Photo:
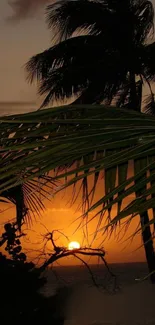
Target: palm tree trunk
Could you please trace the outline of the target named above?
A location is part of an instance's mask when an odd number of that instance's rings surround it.
[[[143,243],[145,251],[146,259],[147,262],[150,275],[150,279],[152,283],[155,283],[155,273],[152,272],[155,272],[155,254],[153,244],[151,229],[149,223],[149,218],[148,213],[146,210],[145,212],[140,214],[140,221],[142,229],[142,235]],[[141,97],[139,100],[136,87],[135,73],[130,72],[130,97],[131,101],[132,109],[136,111],[141,111],[141,107],[140,102],[141,104]],[[136,193],[136,196],[138,197],[143,193]],[[145,177],[147,177],[146,174]],[[142,92],[141,95],[142,97]]]
[[[151,282],[155,284],[155,254],[153,245],[153,241],[152,237],[151,228],[149,224],[149,218],[148,211],[144,211],[146,212],[140,213],[140,221],[142,232],[142,237],[145,253],[147,263],[149,272],[150,274],[150,278]],[[139,192],[136,193],[136,197],[140,197],[142,194],[142,192],[146,190],[145,189],[144,187],[143,191]],[[147,175],[144,175],[144,177],[147,177]],[[138,183],[138,180],[137,181]]]
[[[144,228],[144,231],[142,231],[142,235],[144,246],[146,258],[150,275],[150,278],[151,282],[155,284],[155,273],[151,273],[155,271],[155,256],[152,237],[150,226],[148,226],[149,220],[148,213],[147,211],[140,215],[140,217],[141,227]]]

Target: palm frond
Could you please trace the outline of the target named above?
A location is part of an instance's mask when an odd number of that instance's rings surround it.
[[[92,57],[95,52],[94,45],[100,50],[101,44],[99,39],[89,35],[83,36],[74,37],[58,44],[34,56],[28,61],[26,65],[26,69],[28,73],[28,79],[31,83],[35,79],[40,80],[46,78],[51,70],[52,69],[60,68],[65,62],[65,66],[72,63],[73,60],[84,62],[86,58],[89,60],[89,55],[93,49]]]
[[[142,42],[141,43],[145,42],[145,41],[149,34],[150,39],[152,35],[153,38],[154,30],[154,21],[153,23],[154,17],[154,9],[152,4],[151,1],[143,0],[135,0],[137,1],[133,1],[133,9],[135,16],[137,19],[137,27],[138,27],[135,31],[135,39],[138,43]]]
[[[57,192],[63,189],[78,183],[82,184],[83,192],[82,200],[85,205],[84,215],[96,210],[96,215],[104,215],[104,211],[109,211],[109,217],[110,224],[114,224],[124,218],[131,214],[135,216],[142,211],[155,208],[154,201],[155,188],[148,185],[154,184],[155,175],[154,171],[155,163],[154,155],[155,145],[155,118],[147,115],[120,109],[113,107],[108,107],[101,105],[75,105],[54,108],[21,115],[17,115],[1,118],[0,123],[1,142],[0,159],[3,164],[0,164],[0,194],[19,185],[25,186],[24,184],[39,176],[44,175],[50,171],[55,170],[56,172],[52,179],[53,182],[61,179],[62,183],[58,188]],[[100,194],[100,198],[94,202],[94,194],[96,190],[102,174],[106,172],[106,178],[105,187]],[[134,177],[129,177],[127,171],[131,161],[139,162],[145,159],[145,166],[141,165],[135,172]],[[142,194],[125,206],[121,204],[126,198],[138,192]],[[117,215],[113,218],[111,217],[110,212],[114,205],[117,206]],[[90,175],[94,175],[94,182],[91,188],[88,185]],[[151,170],[150,176],[144,177],[149,171]],[[8,151],[12,158],[9,160]],[[151,163],[148,157],[152,157]],[[12,134],[10,138],[10,129]],[[102,217],[99,224],[101,225]]]
[[[49,6],[47,10],[49,27],[55,28],[60,36],[59,43],[45,51],[31,58],[26,66],[28,74],[28,79],[31,83],[36,78],[38,82],[38,93],[46,96],[41,107],[47,106],[51,102],[53,105],[53,101],[77,98],[74,104],[95,104],[102,103],[110,105],[118,102],[118,106],[132,109],[133,103],[138,111],[141,105],[142,85],[142,80],[154,81],[155,74],[154,67],[154,44],[148,44],[148,38],[153,30],[153,7],[151,2],[147,0],[112,1],[88,0],[60,0]],[[139,76],[141,80],[137,82],[135,87],[135,76]],[[74,35],[79,29],[83,32],[78,36]],[[133,76],[132,81],[129,86],[129,81],[131,75]],[[136,88],[136,90],[131,92],[131,88]]]
[[[9,184],[14,180],[15,182],[14,187],[2,190],[1,195],[4,198],[6,198],[16,206],[16,220],[18,224],[19,229],[20,229],[22,221],[25,220],[30,223],[35,215],[40,215],[42,210],[44,210],[44,205],[43,200],[49,196],[53,191],[56,184],[54,182],[51,176],[49,176],[42,174],[41,177],[35,179],[35,178],[25,183],[21,184],[17,184],[16,177],[21,178],[20,172],[14,168],[7,176],[3,175],[2,180],[5,184]],[[7,152],[1,154],[1,158],[0,167],[2,170],[6,170],[6,167],[11,160],[14,167],[20,162],[20,159],[24,158],[25,153],[20,151],[17,160],[12,151],[7,150]],[[25,142],[26,136],[25,138],[26,131],[29,132],[30,128],[23,125],[23,130],[21,130],[19,125],[19,130],[16,130],[16,139],[12,140],[13,139],[11,135],[15,129],[10,126],[3,132],[1,134],[3,137],[8,136],[8,139],[10,139],[11,143],[18,145],[20,137],[23,137],[22,141]],[[39,135],[38,139],[42,138]],[[20,129],[21,132],[19,136]],[[22,176],[24,177],[24,172]],[[33,152],[33,149],[30,151]],[[1,186],[1,180],[0,183]]]
[[[42,107],[46,106],[54,100],[70,98],[74,95],[78,96],[77,104],[81,102],[85,104],[93,103],[100,103],[104,100],[106,103],[111,104],[113,98],[114,98],[123,82],[126,80],[126,66],[122,64],[122,60],[116,51],[108,51],[99,36],[92,36],[89,35],[85,36],[74,37],[63,42],[31,58],[29,62],[27,63],[26,68],[28,72],[28,79],[32,82],[36,77],[39,83],[39,94],[43,95],[46,94]],[[117,65],[116,62],[116,55],[117,57]]]
[[[91,81],[92,77],[95,75],[98,77],[96,70],[100,70],[107,69],[106,64],[104,64],[104,67],[100,68],[99,65],[102,66],[102,62],[107,60],[107,52],[102,56],[103,50],[103,46],[101,42],[99,37],[88,36],[81,36],[74,38],[68,40],[50,48],[47,50],[31,58],[27,64],[26,69],[28,73],[28,79],[31,83],[36,78],[39,83],[39,94],[46,94],[46,96],[42,106],[46,106],[50,101],[55,100],[67,98],[78,94],[86,88]],[[96,66],[96,58],[98,62]],[[96,50],[98,54],[96,56]],[[104,91],[102,89],[102,94]],[[96,84],[96,77],[95,82]],[[103,99],[103,93],[102,96]]]
[[[27,222],[27,223],[31,223],[33,219],[37,216],[41,216],[43,211],[45,210],[44,199],[48,200],[50,195],[54,192],[54,189],[56,185],[57,184],[53,182],[53,180],[51,176],[45,176],[43,175],[37,179],[33,179],[22,184],[23,185],[20,184],[14,187],[2,192],[1,195],[4,198],[6,198],[16,206],[16,221],[18,225],[19,229],[23,220]]]
[[[57,1],[53,4],[52,4],[47,7],[47,21],[49,28],[55,29],[54,39],[55,38],[61,41],[71,36],[75,32],[80,30],[85,31],[85,33],[97,34],[101,32],[104,26],[105,27],[107,22],[108,22],[110,17],[110,13],[107,9],[107,2],[105,1],[102,2],[94,0],[93,1],[83,0],[73,1],[75,0],[64,0],[62,1]]]
[[[131,25],[135,28],[133,36],[135,41],[138,43],[143,42],[149,34],[150,35],[153,30],[153,24],[154,10],[151,2],[146,0],[123,1],[87,0],[63,0],[57,1],[47,7],[47,21],[49,28],[55,29],[55,33],[54,35],[59,41],[70,37],[74,32],[81,31],[85,33],[90,33],[96,35],[101,34],[108,35],[110,39],[113,34],[114,37],[114,31],[122,36],[131,34]],[[113,40],[115,43],[115,39],[113,36]]]

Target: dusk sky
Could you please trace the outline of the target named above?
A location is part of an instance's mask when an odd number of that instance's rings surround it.
[[[45,7],[48,2],[47,0],[25,0],[9,1],[16,3],[16,6],[11,7],[8,0],[0,0],[0,11],[1,15],[0,20],[0,42],[1,46],[0,57],[0,114],[7,114],[23,112],[29,110],[34,109],[39,107],[39,98],[36,94],[36,88],[29,85],[25,79],[25,75],[23,66],[31,56],[45,49],[50,46],[50,40],[51,36],[45,23],[45,17],[44,13]],[[62,224],[60,228],[67,227],[67,235],[70,235],[74,231],[74,226],[72,226],[70,231],[67,225],[77,217],[79,216],[79,212],[74,215],[74,208],[67,207],[68,198],[67,196],[60,199],[60,197],[56,199],[53,203],[48,204],[48,208],[45,214],[45,220],[47,221],[48,227],[53,221],[55,228]],[[123,261],[142,260],[145,258],[142,250],[133,253],[134,249],[138,247],[141,243],[140,236],[137,242],[131,246],[128,242],[128,249],[121,251],[127,245],[125,244],[116,243],[111,237],[111,244],[107,244],[106,248],[111,261]],[[76,239],[81,240],[82,236],[81,234],[71,238],[72,240]],[[91,233],[94,227],[91,226]],[[37,228],[40,229],[39,223]],[[24,102],[28,102],[25,106]]]
[[[23,102],[23,101],[36,103],[38,105],[39,98],[36,94],[36,88],[32,85],[30,86],[25,79],[24,65],[31,56],[45,49],[50,46],[50,42],[51,36],[50,32],[47,28],[45,21],[45,11],[46,5],[52,2],[51,0],[0,0],[0,31],[1,56],[0,65],[0,107],[1,113],[7,109],[3,110],[3,102]],[[8,4],[12,2],[12,6]],[[17,106],[17,111],[20,109]],[[24,106],[22,110],[25,110]],[[155,0],[153,0],[154,4]],[[9,109],[11,109],[10,105]],[[14,109],[12,108],[14,113]]]
[[[0,75],[0,102],[15,102],[32,101],[36,102],[37,99],[35,87],[28,85],[25,79],[25,75],[23,66],[30,57],[38,52],[43,50],[50,45],[50,34],[45,24],[44,7],[39,10],[36,9],[35,14],[33,10],[26,11],[17,11],[17,17],[16,21],[8,19],[10,17],[15,18],[15,12],[12,7],[7,3],[10,1],[4,0],[0,0],[0,10],[1,14],[0,19],[0,42],[1,46]],[[19,1],[19,2],[28,4],[29,0]],[[32,1],[30,2],[36,3],[36,1]],[[33,9],[33,7],[29,7],[29,9]],[[19,12],[21,14],[19,17]],[[41,1],[42,3],[45,1]],[[31,15],[33,11],[33,15]]]

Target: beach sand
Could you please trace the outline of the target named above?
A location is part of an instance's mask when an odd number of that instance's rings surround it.
[[[79,287],[75,289],[72,296],[68,302],[67,313],[67,320],[65,321],[65,325],[155,325],[155,285],[151,284],[147,281],[139,283],[136,283],[132,285],[124,287],[118,292],[114,294],[105,293],[97,288],[95,287],[85,288]]]

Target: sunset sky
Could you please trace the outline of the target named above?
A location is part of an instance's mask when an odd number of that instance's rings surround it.
[[[10,1],[17,4],[12,7],[9,5],[9,0],[0,0],[0,45],[1,43],[0,57],[0,113],[3,114],[24,112],[38,107],[40,101],[36,93],[36,88],[27,84],[23,67],[27,60],[33,55],[45,49],[50,46],[50,33],[47,29],[45,22],[44,12],[45,6],[50,1],[46,0],[24,0]],[[70,236],[71,240],[75,240],[82,241],[82,230],[73,235],[72,235],[76,225],[70,225],[73,220],[80,215],[80,210],[74,215],[74,207],[70,208],[68,204],[70,193],[64,195],[66,196],[61,195],[47,204],[47,210],[45,213],[43,218],[36,223],[34,222],[33,231],[29,231],[33,241],[37,241],[37,236],[45,231],[45,230],[41,223],[45,223],[48,228],[63,228],[65,233]],[[141,240],[139,236],[133,243],[121,243],[116,241],[112,236],[109,242],[106,240],[104,244],[110,262],[116,262],[139,261],[144,260],[143,250],[133,251],[141,244]],[[5,213],[5,219],[9,216],[13,216],[14,212],[12,208]],[[136,223],[134,223],[129,232],[128,236],[133,229],[135,229]],[[94,226],[93,223],[90,227],[90,234],[93,230]],[[34,228],[37,233],[35,236],[34,232]],[[99,238],[97,244],[98,244],[101,238]]]
[[[29,85],[25,79],[24,65],[31,56],[45,49],[50,46],[51,35],[45,23],[45,17],[44,12],[47,4],[51,2],[47,0],[1,0],[0,3],[0,42],[1,46],[0,75],[0,109],[2,110],[1,102],[33,102],[38,104],[39,99],[36,93],[36,88]],[[10,3],[14,3],[13,7],[8,4]],[[17,111],[21,108],[17,107]],[[6,111],[6,105],[5,107],[5,113]],[[11,107],[7,108],[11,110]],[[24,106],[22,110],[25,110]],[[154,4],[155,0],[153,0]]]
[[[1,91],[0,96],[0,102],[11,101],[19,102],[28,101],[32,102],[37,100],[36,91],[34,87],[28,85],[25,79],[25,75],[23,67],[27,60],[34,54],[38,52],[43,50],[50,45],[50,34],[47,30],[44,20],[44,14],[43,9],[35,14],[33,18],[30,18],[13,21],[8,19],[10,17],[14,14],[13,10],[8,4],[9,1],[5,0],[1,0],[0,3],[0,27],[1,31],[0,36],[1,51],[0,70],[0,87]],[[28,3],[28,0],[24,1],[24,2]]]

